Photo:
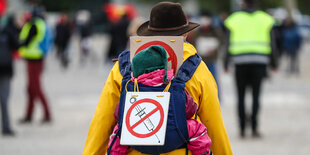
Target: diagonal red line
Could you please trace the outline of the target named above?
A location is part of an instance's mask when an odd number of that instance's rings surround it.
[[[167,61],[171,61],[172,59],[170,56],[167,60]]]
[[[158,106],[157,108],[154,109],[144,117],[142,118],[132,126],[130,127],[133,129],[141,123],[148,118],[153,114],[159,110]]]

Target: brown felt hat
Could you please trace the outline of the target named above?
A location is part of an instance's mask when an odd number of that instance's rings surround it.
[[[153,7],[150,14],[150,20],[144,23],[139,27],[137,31],[137,35],[142,36],[179,36],[188,32],[199,26],[199,24],[191,22],[188,22],[184,12],[182,9],[182,7],[179,3],[167,2],[160,2]]]

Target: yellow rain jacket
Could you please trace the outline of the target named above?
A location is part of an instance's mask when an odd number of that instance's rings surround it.
[[[185,88],[190,94],[198,105],[199,108],[197,113],[200,121],[207,127],[208,134],[212,141],[211,149],[214,155],[232,155],[231,147],[222,118],[220,106],[217,93],[217,86],[212,75],[203,61],[201,62],[191,79],[187,82]],[[120,74],[118,61],[112,69],[109,75],[102,92],[97,108],[90,126],[86,143],[84,148],[83,155],[105,155],[107,151],[109,139],[113,129],[117,122],[114,117],[114,113],[116,106],[120,99],[121,89],[122,75]],[[188,43],[184,43],[183,61],[184,61],[191,56],[197,53],[194,47]],[[178,149],[165,154],[170,155],[180,155],[185,154],[185,149]],[[133,149],[126,153],[129,155],[141,155],[141,153]],[[189,150],[190,155],[192,154]]]

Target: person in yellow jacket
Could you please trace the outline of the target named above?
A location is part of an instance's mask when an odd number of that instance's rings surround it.
[[[232,152],[230,144],[223,121],[219,102],[217,94],[217,86],[213,77],[206,66],[204,62],[201,62],[190,80],[186,84],[185,88],[190,94],[198,105],[198,118],[208,129],[208,134],[212,141],[211,150],[214,155],[231,155]],[[106,153],[108,148],[109,137],[112,133],[112,131],[117,122],[114,117],[114,113],[116,106],[120,99],[121,85],[123,78],[119,70],[119,63],[116,62],[109,75],[104,87],[94,116],[89,129],[88,135],[84,149],[83,155],[102,155]],[[190,22],[188,22],[180,4],[179,3],[165,2],[160,2],[152,8],[150,16],[150,21],[144,23],[138,28],[137,33],[140,36],[186,36],[186,33],[200,25]],[[183,61],[197,53],[195,48],[190,44],[185,42],[183,49]],[[165,154],[174,155],[186,154],[186,148],[181,148]],[[133,155],[143,154],[131,148],[126,154]],[[181,13],[177,13],[177,10],[181,10]],[[189,150],[188,154],[192,154]]]

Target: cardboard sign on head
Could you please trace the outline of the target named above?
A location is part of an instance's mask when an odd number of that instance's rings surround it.
[[[132,58],[138,53],[142,50],[147,48],[153,45],[159,45],[163,47],[166,51],[168,56],[168,68],[166,69],[173,69],[174,71],[175,76],[177,72],[183,61],[183,36],[133,36],[131,37],[130,38],[130,60],[132,63]]]

